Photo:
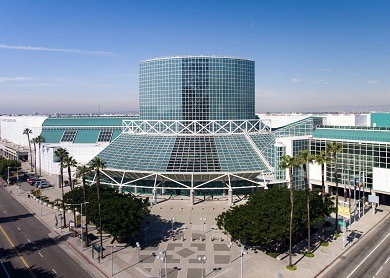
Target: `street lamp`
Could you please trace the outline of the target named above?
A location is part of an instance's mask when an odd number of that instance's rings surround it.
[[[201,218],[199,219],[203,222],[202,223],[203,234],[205,234],[204,225],[207,220],[206,218]]]
[[[166,250],[162,250],[164,251],[160,251],[159,254],[161,255],[156,257],[162,261],[162,263],[165,263],[165,277],[167,277],[167,265],[166,254]],[[160,265],[160,277],[162,277],[161,264]]]
[[[204,264],[207,258],[208,257],[204,256],[202,257],[198,257],[198,261],[201,261],[202,263],[202,278],[203,278],[205,277],[205,273]]]
[[[136,242],[137,256],[137,262],[138,264],[140,260],[140,256],[139,251],[141,247],[139,242]]]
[[[173,229],[175,218],[171,218],[170,220],[171,220],[172,225],[171,232],[172,237],[173,235]]]
[[[80,238],[81,242],[81,251],[83,251],[83,223],[82,219],[83,213],[83,205],[85,205],[89,203],[90,202],[82,202],[84,203],[74,204],[69,204],[65,203],[64,205],[66,206],[69,205],[75,206],[76,204],[76,206],[80,205],[81,209],[80,222],[82,223],[80,223],[81,229],[81,234]],[[77,225],[77,219],[75,225],[76,227]],[[63,213],[65,214],[65,210]],[[88,236],[87,234],[86,236]],[[102,249],[102,246],[101,247]]]
[[[240,277],[243,278],[243,255],[249,254],[248,253],[248,251],[243,247],[241,251],[240,258],[241,256],[241,269],[240,273],[241,273]]]

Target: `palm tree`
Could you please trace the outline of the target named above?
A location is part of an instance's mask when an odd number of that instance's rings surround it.
[[[88,236],[88,223],[87,204],[87,200],[86,181],[86,175],[91,172],[91,169],[88,167],[84,165],[79,165],[81,166],[77,166],[76,171],[76,178],[80,178],[82,179],[83,191],[83,197],[85,205],[85,227],[86,239],[85,246],[88,247],[89,247]]]
[[[73,157],[68,155],[64,159],[63,167],[66,168],[67,168],[68,174],[69,185],[72,193],[73,200],[74,200],[74,186],[72,181],[71,168],[77,166],[77,162]],[[73,209],[74,222],[76,225],[76,213],[75,209]],[[71,202],[73,203],[75,202]]]
[[[336,216],[335,221],[336,219],[335,226],[335,231],[339,230],[338,229],[338,199],[339,195],[338,190],[338,171],[337,158],[337,154],[341,153],[342,151],[342,146],[340,143],[334,142],[330,142],[327,147],[327,151],[333,156],[334,172],[334,176],[336,188]]]
[[[290,200],[290,228],[289,249],[289,267],[292,267],[292,244],[293,224],[293,218],[294,196],[294,183],[293,168],[295,167],[299,167],[299,163],[298,163],[297,159],[293,158],[288,155],[283,155],[281,163],[279,167],[282,169],[288,169],[289,173],[289,178]]]
[[[310,228],[311,224],[310,217],[310,192],[308,178],[307,164],[309,163],[313,163],[314,157],[308,150],[302,150],[297,158],[297,159],[299,163],[302,167],[304,174],[304,181],[306,194],[307,204],[307,210],[308,232],[308,244],[307,251],[310,255],[311,251],[311,237]]]
[[[101,253],[101,257],[103,257],[103,250],[102,231],[101,211],[101,210],[100,181],[100,171],[106,167],[105,162],[98,157],[96,157],[90,162],[91,168],[96,174],[97,198],[98,196],[98,211],[99,219],[100,241]]]
[[[39,174],[41,177],[41,144],[46,142],[45,137],[41,135],[40,135],[35,138],[38,144],[39,148]]]
[[[330,159],[328,153],[322,150],[321,152],[315,155],[315,162],[321,166],[321,177],[322,193],[322,197],[324,205],[325,205],[325,199],[326,195],[325,190],[325,164],[329,164],[330,163]],[[322,241],[325,241],[325,228],[323,224],[322,227]]]
[[[30,159],[31,171],[33,170],[32,159],[32,152],[31,148],[30,135],[32,132],[32,130],[28,128],[25,128],[23,132],[23,134],[27,135],[28,143],[29,143]]]
[[[37,137],[33,138],[29,141],[33,144],[34,148],[34,167],[35,165],[34,170],[35,174],[37,174],[36,159],[37,155],[36,154],[36,145],[38,142],[37,143],[37,138],[35,138]]]
[[[64,148],[59,147],[54,153],[54,155],[60,159],[60,177],[62,193],[62,206],[64,209],[64,187],[63,189],[64,183],[63,174],[64,162],[65,156],[66,158],[69,154],[68,151]],[[66,227],[66,220],[65,211],[63,216],[64,222],[64,227]]]

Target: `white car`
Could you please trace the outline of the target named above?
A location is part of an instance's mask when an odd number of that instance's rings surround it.
[[[46,188],[52,186],[51,183],[45,180],[43,180],[36,183],[37,188],[42,189],[42,188]]]

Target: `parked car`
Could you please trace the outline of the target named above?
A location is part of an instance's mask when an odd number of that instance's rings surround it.
[[[29,175],[28,177],[27,175],[26,182],[30,183],[30,184],[34,182],[38,179],[40,179],[38,177],[33,175]]]
[[[52,186],[51,183],[45,180],[41,180],[41,181],[36,182],[36,187],[40,189],[45,188]]]
[[[42,180],[43,179],[39,178],[35,177],[37,178],[31,178],[29,182],[30,185],[35,186],[35,183]]]

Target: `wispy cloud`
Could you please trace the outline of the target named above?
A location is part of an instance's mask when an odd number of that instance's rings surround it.
[[[332,72],[333,70],[332,69],[320,68],[316,68],[316,70],[321,71]]]
[[[365,83],[371,85],[379,83],[379,81],[377,80],[366,80]]]
[[[326,80],[316,80],[312,83],[314,84],[321,85],[328,85],[330,82]]]
[[[294,83],[300,83],[303,81],[301,79],[297,78],[292,78],[291,82]]]
[[[51,48],[35,46],[20,46],[10,45],[0,44],[0,48],[3,49],[19,50],[30,51],[43,51],[58,52],[74,54],[90,55],[109,56],[116,56],[120,55],[118,53],[103,51],[93,51],[87,50],[71,49]]]
[[[19,77],[0,77],[0,82],[20,81],[33,80],[33,78],[29,77],[17,76]]]

